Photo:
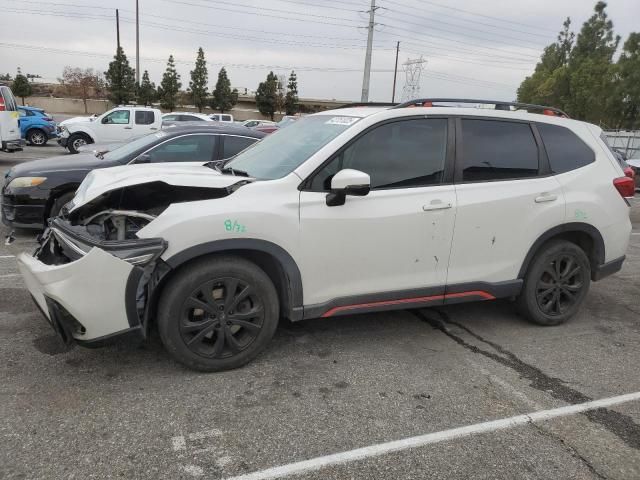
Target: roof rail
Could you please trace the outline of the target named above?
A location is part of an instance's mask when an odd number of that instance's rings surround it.
[[[338,109],[348,108],[363,107],[395,107],[400,105],[398,103],[384,102],[352,102],[354,103],[349,103],[332,108],[329,110]]]
[[[516,110],[541,110],[543,114],[548,115],[570,118],[568,114],[561,110],[555,107],[516,102],[489,100],[467,99],[445,98],[425,98],[423,99],[416,99],[397,105],[392,108],[401,108],[414,107],[431,106],[435,103],[458,103],[471,104],[494,105],[496,110],[506,110],[510,111],[512,106]]]

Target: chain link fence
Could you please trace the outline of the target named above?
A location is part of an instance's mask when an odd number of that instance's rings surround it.
[[[607,130],[609,131],[604,131],[605,136],[606,136],[610,146],[623,153],[629,159],[640,159],[640,131]]]

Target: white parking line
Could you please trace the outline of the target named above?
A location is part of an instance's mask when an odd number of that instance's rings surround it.
[[[266,480],[286,477],[319,470],[328,466],[342,464],[395,452],[473,435],[507,429],[522,425],[540,422],[559,417],[573,415],[587,411],[640,400],[640,392],[592,401],[584,403],[530,413],[438,432],[408,438],[315,458],[308,460],[258,471],[243,475],[227,478],[227,480]]]
[[[14,273],[16,274],[8,274],[0,275],[0,279],[3,278],[8,278],[19,277],[22,275],[18,273]]]
[[[13,255],[2,255],[4,256],[0,256],[0,259],[4,259],[15,258],[15,256]]]

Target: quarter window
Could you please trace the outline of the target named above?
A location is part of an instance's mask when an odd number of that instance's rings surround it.
[[[228,159],[234,156],[256,142],[258,140],[254,138],[243,137],[239,136],[225,136],[224,139],[222,159]]]
[[[525,123],[486,120],[462,119],[462,181],[467,182],[475,182],[514,179],[533,177],[538,176],[539,166],[538,148],[530,126]]]
[[[153,111],[135,111],[135,123],[139,125],[149,125],[153,124],[155,120]]]
[[[331,178],[340,170],[349,168],[362,171],[370,175],[372,189],[379,189],[436,185],[442,182],[446,157],[447,139],[447,119],[411,119],[384,124],[369,131],[340,153],[313,178],[311,186],[312,191],[329,191]]]
[[[186,135],[168,141],[149,151],[150,161],[154,163],[163,162],[207,162],[213,160],[213,154],[216,144],[216,135]]]
[[[595,152],[589,147],[575,134],[567,128],[555,125],[538,123],[537,127],[543,141],[549,160],[552,172],[558,174],[577,169],[589,164],[595,161]]]

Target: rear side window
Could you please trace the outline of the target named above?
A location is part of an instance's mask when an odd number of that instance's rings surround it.
[[[154,112],[152,111],[136,111],[135,114],[135,123],[139,125],[149,125],[154,123]]]
[[[531,127],[526,123],[485,120],[462,119],[462,181],[467,182],[480,182],[534,177],[538,175],[539,167],[538,149]]]
[[[228,122],[232,121],[230,115],[222,115],[222,117],[221,117],[223,121],[227,121]]]
[[[248,147],[257,141],[257,139],[245,137],[237,136],[225,136],[223,142],[223,150],[222,159],[226,159],[230,158],[234,156]]]
[[[190,115],[181,115],[180,118],[181,121],[204,121],[203,119],[196,116]]]
[[[577,135],[567,128],[555,125],[545,124],[538,123],[537,127],[543,141],[549,160],[551,169],[554,174],[558,174],[577,169],[587,165],[595,161],[595,152],[583,142]]]

